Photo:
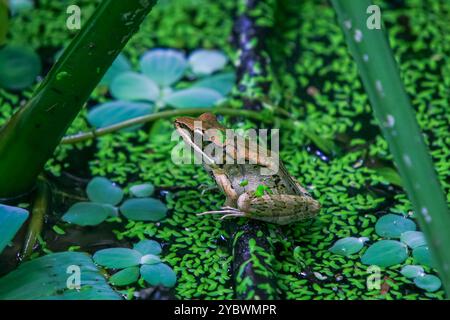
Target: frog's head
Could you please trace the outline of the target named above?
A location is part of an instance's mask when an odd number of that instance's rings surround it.
[[[216,116],[211,113],[204,113],[197,118],[189,117],[180,117],[176,119],[174,123],[177,130],[186,143],[192,144],[196,142],[193,141],[200,141],[200,139],[194,139],[195,136],[198,135],[197,137],[201,137],[201,145],[198,143],[196,143],[197,146],[203,149],[205,145],[203,144],[211,142],[221,146],[224,140],[223,138],[225,134],[225,128],[217,120]]]

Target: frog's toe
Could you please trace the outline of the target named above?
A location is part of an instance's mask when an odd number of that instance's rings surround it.
[[[238,211],[235,213],[231,213],[223,215],[220,219],[221,220],[223,220],[229,217],[244,217],[245,215],[245,213]]]

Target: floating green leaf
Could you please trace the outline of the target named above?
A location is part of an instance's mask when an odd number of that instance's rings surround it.
[[[138,199],[130,199],[124,202],[120,208],[121,213],[126,217],[131,220],[140,221],[158,221],[164,218],[167,212],[167,208],[164,203],[159,200],[151,198],[140,198]]]
[[[138,197],[148,197],[152,195],[154,191],[154,187],[153,185],[149,183],[144,183],[146,184],[133,185],[135,186],[130,187],[130,192],[133,196]]]
[[[420,276],[424,274],[424,270],[421,266],[413,265],[405,265],[401,270],[401,274],[406,277],[409,278],[414,278]]]
[[[409,231],[402,233],[400,239],[403,243],[407,244],[409,247],[413,249],[417,247],[426,245],[426,241],[423,233],[419,231]]]
[[[129,267],[122,270],[116,273],[112,276],[109,278],[109,282],[113,285],[118,286],[123,286],[131,284],[137,281],[139,277],[140,271],[139,267],[135,266],[131,267]]]
[[[29,215],[28,211],[24,209],[0,204],[0,254],[13,238],[27,219]]]
[[[430,251],[428,246],[418,246],[420,247],[415,247],[413,250],[413,256],[416,263],[427,266],[431,267],[435,267],[433,261],[431,257]]]
[[[162,250],[161,246],[157,241],[151,240],[141,240],[141,241],[137,243],[134,245],[134,249],[140,252],[141,254],[146,255],[151,254],[155,255],[159,255],[160,254]]]
[[[161,258],[160,260],[159,256],[151,254],[144,255],[141,259],[140,263],[142,264],[146,264],[150,265],[159,263],[161,262]]]
[[[103,177],[94,177],[88,184],[86,190],[89,199],[94,202],[113,205],[116,205],[122,201],[123,197],[123,190],[114,183],[107,179]]]
[[[218,70],[223,69],[227,62],[227,58],[221,51],[215,50],[205,50],[201,49],[195,51],[190,55],[188,60],[191,68],[194,73],[201,75],[208,75]]]
[[[163,87],[169,86],[182,78],[186,69],[187,63],[183,53],[170,49],[154,49],[143,55],[140,61],[141,72],[151,79],[159,85]]]
[[[398,238],[403,233],[407,231],[415,231],[416,227],[415,223],[411,220],[402,216],[393,214],[388,214],[381,217],[377,222],[375,226],[375,230],[378,235],[382,237],[391,238]]]
[[[34,4],[33,0],[9,0],[9,4],[11,13],[13,16],[19,13],[28,11],[34,8]]]
[[[433,275],[421,275],[423,276],[419,276],[414,279],[414,284],[415,282],[416,286],[427,291],[428,292],[434,292],[438,290],[441,286],[442,285],[441,280],[437,277]]]
[[[224,97],[218,92],[214,90],[207,88],[198,88],[190,88],[176,91],[164,97],[164,102],[169,105],[173,107],[180,108],[192,108],[196,107],[200,108],[205,107],[210,107],[214,105]]]
[[[363,248],[365,240],[367,242],[367,238],[346,237],[348,238],[338,239],[329,250],[330,251],[336,254],[347,256],[354,254],[358,252]]]
[[[102,204],[98,203],[86,202],[79,202],[70,207],[70,209],[62,216],[62,220],[70,223],[82,226],[94,226],[99,224],[105,220],[109,215],[112,212]]]
[[[366,265],[376,265],[382,267],[386,267],[394,265],[401,263],[407,259],[408,253],[407,246],[402,243],[398,241],[390,240],[382,240],[377,242],[370,246],[361,258],[362,263]]]
[[[173,287],[176,282],[176,275],[174,271],[167,265],[163,263],[148,265],[142,265],[140,271],[141,269],[141,274],[145,281],[152,285],[156,286],[157,285],[161,285],[167,287]]]
[[[89,111],[87,119],[91,125],[97,128],[101,128],[116,124],[133,118],[150,114],[153,112],[153,105],[146,103],[133,102],[125,101],[114,101],[97,105]],[[143,125],[138,125],[121,130],[124,131],[132,131],[142,126]]]
[[[124,54],[120,53],[117,57],[103,77],[100,83],[104,85],[110,85],[116,76],[131,70],[131,65],[127,58],[126,58]]]
[[[236,78],[234,72],[229,72],[225,73],[222,73],[203,78],[194,83],[191,87],[199,87],[212,89],[220,93],[224,96],[228,94],[231,90],[235,83]]]
[[[111,248],[102,250],[96,252],[93,257],[94,262],[102,266],[109,268],[120,269],[139,265],[142,257],[142,254],[135,250],[126,248]]]
[[[110,89],[112,96],[119,100],[138,101],[142,100],[147,101],[155,101],[159,96],[159,89],[156,83],[144,75],[129,71],[118,75],[112,80],[111,84]]]
[[[0,49],[0,87],[12,90],[21,90],[26,88],[33,84],[40,73],[42,68],[40,58],[31,48],[13,45],[9,45]]]

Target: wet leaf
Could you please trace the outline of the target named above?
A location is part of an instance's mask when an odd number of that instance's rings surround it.
[[[130,187],[130,192],[133,196],[138,197],[148,197],[152,195],[154,191],[154,187],[153,185],[149,183],[144,183],[146,184],[133,185],[135,186]]]
[[[120,269],[139,265],[142,257],[142,254],[135,250],[126,248],[110,248],[98,251],[94,254],[93,259],[96,264],[109,268]]]
[[[161,261],[158,255],[148,254],[144,256],[141,259],[140,263],[142,264],[146,264],[150,265],[160,263]]]
[[[407,244],[409,247],[413,249],[417,247],[426,245],[426,242],[425,237],[423,233],[419,231],[408,231],[403,233],[402,232],[400,239],[403,243]]]
[[[128,285],[134,283],[138,280],[140,273],[140,268],[136,266],[132,266],[134,267],[129,267],[122,270],[116,273],[112,276],[109,278],[109,282],[113,285],[118,286],[123,286]]]
[[[122,201],[123,197],[123,190],[114,183],[107,179],[103,177],[94,177],[88,184],[86,190],[89,199],[94,202],[113,205],[116,205]]]
[[[434,292],[438,290],[441,286],[442,285],[441,281],[437,276],[431,275],[422,275],[424,276],[419,276],[414,279],[414,284],[415,282],[416,286],[427,291],[428,292]]]
[[[101,84],[109,86],[111,83],[115,78],[117,76],[128,71],[131,71],[131,65],[127,58],[126,58],[124,54],[120,53],[115,60],[109,68],[103,77],[100,83]]]
[[[401,270],[401,274],[406,277],[409,278],[414,278],[420,276],[424,274],[424,270],[421,266],[413,265],[405,265]]]
[[[157,241],[151,240],[141,240],[141,241],[134,245],[134,249],[140,252],[141,254],[146,255],[151,254],[155,255],[159,255],[160,254],[162,250],[161,246]]]
[[[398,238],[403,233],[407,231],[415,231],[416,227],[415,223],[411,220],[402,216],[393,214],[388,214],[381,217],[377,222],[375,226],[375,230],[378,235],[382,237],[391,238]]]
[[[407,246],[402,243],[398,241],[390,240],[382,240],[375,243],[369,247],[361,258],[362,263],[366,265],[376,265],[382,267],[386,267],[394,265],[401,263],[407,259],[408,253]]]
[[[40,57],[30,48],[16,45],[8,45],[0,49],[0,86],[10,90],[21,90],[30,86],[35,82],[36,78],[41,72],[42,69]]]
[[[151,198],[140,198],[138,199],[130,199],[124,202],[120,208],[121,213],[127,218],[131,220],[140,221],[158,221],[164,218],[167,212],[167,208],[164,203],[159,200]]]
[[[215,50],[205,50],[201,49],[195,51],[190,55],[188,60],[191,68],[194,73],[200,75],[208,75],[218,70],[223,69],[227,62],[227,58],[221,51]]]
[[[196,107],[200,108],[205,107],[210,107],[214,105],[224,97],[218,92],[214,90],[206,88],[190,88],[173,92],[164,98],[165,103],[171,106],[178,108],[192,108]]]
[[[167,265],[163,263],[148,265],[142,265],[140,271],[141,269],[141,274],[145,281],[151,285],[161,285],[167,287],[173,287],[176,282],[176,275],[174,271]]]
[[[0,204],[0,254],[4,249],[12,240],[23,224],[27,219],[29,215],[28,211],[24,209],[16,207],[4,205]]]
[[[154,101],[158,99],[160,92],[158,87],[156,83],[144,75],[133,72],[128,71],[120,74],[115,77],[111,83],[110,89],[112,96],[119,100],[134,101]]]
[[[191,87],[199,87],[212,89],[220,93],[224,96],[228,94],[234,86],[236,78],[234,72],[226,72],[228,73],[223,73],[203,78],[194,83]]]
[[[367,238],[346,237],[348,238],[338,239],[329,250],[330,251],[336,254],[347,256],[354,254],[358,252],[362,249]]]
[[[63,221],[82,226],[94,226],[99,224],[103,222],[110,215],[111,211],[107,209],[104,205],[99,203],[85,202],[79,202],[70,207],[68,211],[61,217]]]
[[[187,62],[184,56],[184,54],[178,51],[170,49],[154,49],[143,55],[140,61],[140,65],[142,73],[159,85],[163,87],[169,86],[173,84],[183,77],[185,71],[187,66]]]
[[[434,267],[434,265],[429,248],[428,246],[418,246],[420,247],[416,247],[413,249],[413,253],[414,261],[419,264],[431,267]]]

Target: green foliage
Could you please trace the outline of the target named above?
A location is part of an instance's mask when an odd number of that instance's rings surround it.
[[[149,183],[144,183],[146,184],[140,184],[134,185],[130,187],[130,192],[133,196],[138,197],[148,197],[154,194],[154,187],[153,185]]]
[[[119,204],[122,200],[124,195],[122,189],[107,179],[103,177],[94,177],[88,184],[86,190],[87,195],[89,199],[93,202],[115,205]]]
[[[399,238],[402,233],[409,231],[415,231],[416,227],[415,223],[411,220],[402,216],[391,214],[387,214],[378,220],[375,226],[375,230],[378,235],[382,237],[391,238]]]
[[[337,254],[344,256],[348,256],[359,252],[364,246],[364,242],[368,240],[366,238],[347,237],[342,239],[337,240],[329,250],[334,253]]]
[[[29,215],[28,211],[24,209],[0,204],[0,255],[4,249],[14,237],[24,223],[27,219]]]
[[[362,263],[368,265],[376,265],[382,267],[387,267],[399,264],[405,261],[408,256],[408,250],[406,246],[402,243],[398,241],[390,240],[382,240],[375,243],[369,247],[361,258]]]
[[[42,67],[40,58],[30,47],[8,45],[0,49],[0,70],[3,70],[0,74],[0,86],[10,90],[21,90],[27,88],[35,82],[37,77],[42,72]]]
[[[71,223],[82,226],[94,226],[99,224],[105,220],[109,215],[110,211],[103,204],[99,203],[83,202],[79,202],[70,207],[68,211],[62,216],[62,220],[66,222]]]

